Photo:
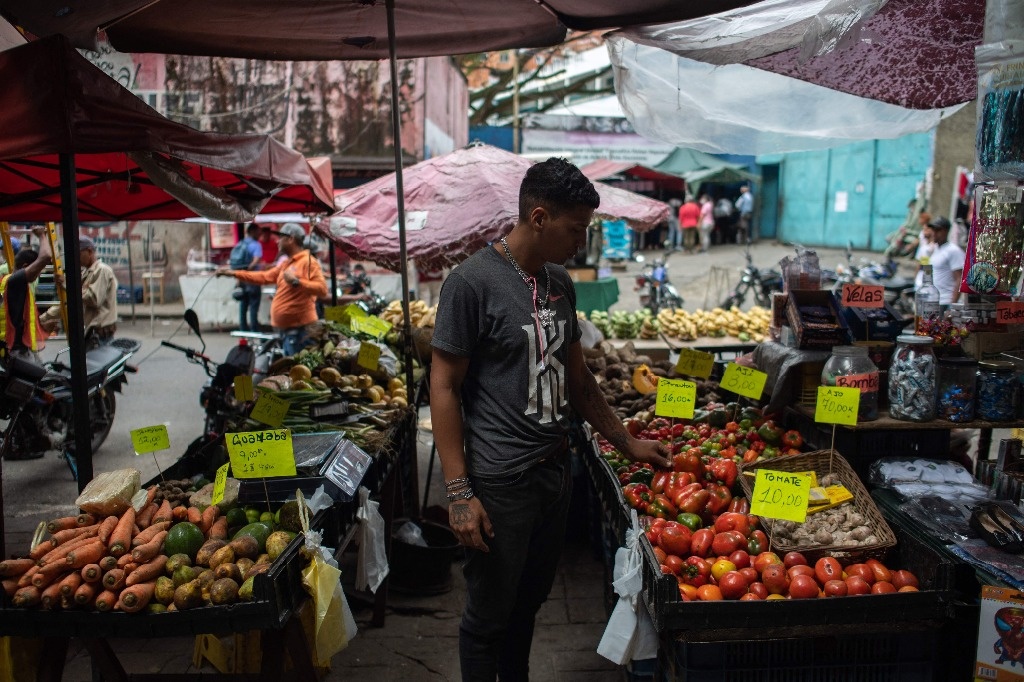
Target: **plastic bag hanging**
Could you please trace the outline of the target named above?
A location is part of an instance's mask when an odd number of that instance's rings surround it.
[[[645,608],[641,608],[640,595],[643,586],[642,567],[639,539],[642,533],[635,509],[631,514],[633,527],[627,532],[626,545],[617,550],[613,575],[613,586],[619,598],[596,652],[619,666],[630,661],[653,657],[657,654],[658,642],[657,634]]]
[[[360,502],[356,517],[360,524],[357,569],[355,585],[357,589],[367,589],[375,593],[389,573],[389,567],[386,549],[385,522],[379,511],[379,502],[369,500],[369,489],[360,485],[359,492]]]

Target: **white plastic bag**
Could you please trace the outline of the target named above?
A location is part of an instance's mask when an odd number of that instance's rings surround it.
[[[649,615],[641,603],[640,596],[643,587],[642,570],[642,557],[640,553],[639,539],[642,534],[636,512],[632,510],[632,527],[627,533],[626,546],[617,550],[613,578],[613,586],[619,598],[597,649],[598,654],[619,665],[623,665],[632,660],[652,659],[657,655],[658,639]]]
[[[410,521],[403,524],[395,533],[395,538],[407,544],[422,547],[428,547],[428,543],[425,540],[421,528],[413,522]]]
[[[367,589],[374,593],[390,572],[385,549],[385,522],[379,511],[379,503],[369,500],[369,490],[361,485],[358,492],[360,502],[356,517],[360,524],[357,569],[355,585],[357,589]]]

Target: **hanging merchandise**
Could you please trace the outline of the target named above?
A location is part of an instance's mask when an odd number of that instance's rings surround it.
[[[1024,252],[1024,206],[1021,202],[1021,193],[1015,183],[1011,185],[980,187],[976,193],[975,209],[970,232],[960,292],[1005,297],[1017,296],[1020,292],[1020,282]]]
[[[1024,175],[1024,45],[1018,42],[1004,42],[978,46],[975,57],[979,76],[978,87],[978,117],[977,136],[978,170],[985,178],[993,180],[1014,180]]]

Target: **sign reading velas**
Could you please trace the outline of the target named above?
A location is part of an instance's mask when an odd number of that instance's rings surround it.
[[[846,307],[880,308],[884,306],[884,287],[879,285],[870,285],[851,283],[845,283],[842,288],[841,304]]]

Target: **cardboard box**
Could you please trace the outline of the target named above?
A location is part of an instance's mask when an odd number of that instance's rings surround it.
[[[983,586],[980,614],[975,675],[975,680],[992,680],[996,682],[1024,681],[1024,595],[1017,589]]]
[[[597,277],[597,272],[595,268],[573,268],[567,270],[573,282],[585,282],[596,281]]]
[[[851,341],[850,332],[837,300],[830,291],[796,290],[790,292],[786,310],[787,320],[795,335],[797,348],[803,350],[829,350],[836,345],[848,345]]]

